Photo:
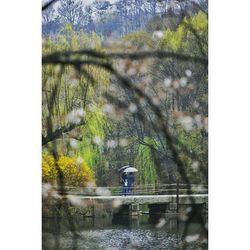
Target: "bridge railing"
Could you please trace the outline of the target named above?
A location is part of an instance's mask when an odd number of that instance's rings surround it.
[[[133,186],[129,195],[169,195],[193,194],[208,194],[208,185],[201,185],[193,184],[189,185],[181,183],[179,184],[164,184],[156,183],[158,184],[137,185]],[[103,187],[73,187],[67,186],[63,188],[66,192],[66,194],[76,195],[99,196],[118,196],[123,195],[123,189],[121,186]],[[59,187],[54,187],[57,189]]]
[[[146,185],[137,185],[133,187],[130,194],[135,195],[157,195],[176,194],[177,190],[177,184],[148,184]],[[184,184],[179,184],[178,191],[179,194],[186,194],[190,193],[195,194],[208,193],[208,190],[207,186],[203,185],[198,185],[192,184],[189,189],[188,185]],[[121,195],[122,193],[122,188],[117,189],[116,187],[112,189],[112,187],[108,189],[111,191],[112,195]]]

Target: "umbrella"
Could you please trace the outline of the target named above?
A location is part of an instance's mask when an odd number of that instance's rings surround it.
[[[122,167],[118,170],[120,172],[124,170],[125,170],[125,169],[130,167],[131,166],[127,165]]]
[[[133,167],[129,167],[127,168],[122,172],[129,173],[133,172],[137,172],[139,171],[135,168]]]

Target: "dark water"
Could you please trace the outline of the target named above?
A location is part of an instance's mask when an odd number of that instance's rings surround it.
[[[142,215],[137,219],[131,219],[119,217],[114,220],[110,217],[100,218],[95,218],[75,219],[74,222],[77,234],[77,238],[75,240],[72,233],[69,229],[69,225],[65,219],[63,219],[58,223],[55,219],[43,218],[43,250],[58,249],[100,249],[109,250],[156,249],[181,249],[182,239],[185,224],[175,218],[160,218],[149,218],[149,215]],[[207,243],[200,239],[194,240],[201,232],[201,225],[195,221],[189,225],[188,235],[194,238],[192,239],[185,249],[207,249]]]

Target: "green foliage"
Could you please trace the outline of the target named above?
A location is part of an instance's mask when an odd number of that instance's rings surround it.
[[[169,47],[175,51],[184,47],[185,47],[186,43],[186,42],[183,41],[184,37],[184,27],[180,25],[176,31],[173,31],[169,29],[166,30],[164,36],[163,44],[166,44],[167,47]]]
[[[152,34],[142,31],[135,31],[137,32],[133,32],[129,33],[123,37],[122,36],[122,41],[127,42],[130,44],[135,46],[138,47],[147,45],[149,47],[153,47],[154,44],[152,38]]]
[[[83,75],[79,76],[79,73],[71,66],[67,66],[63,69],[59,66],[45,65],[43,68],[43,101],[43,128],[47,128],[47,118],[50,118],[55,127],[65,126],[65,116],[75,108],[82,108],[85,112],[87,104],[96,103],[101,102],[97,99],[101,96],[100,92],[108,86],[110,74],[106,71],[95,66],[85,66],[84,69],[89,75],[92,75],[95,81],[96,86],[87,75]],[[51,36],[44,38],[43,45],[43,53],[46,54],[51,53],[56,51],[75,50],[85,49],[91,47],[91,48],[100,49],[102,39],[96,33],[87,34],[82,31],[76,32],[70,24],[66,24],[62,29],[60,34]],[[53,91],[55,92],[54,96],[52,95]]]
[[[161,44],[161,48],[167,48],[174,51],[185,52],[191,55],[193,54],[198,55],[202,53],[207,53],[207,48],[208,26],[208,19],[206,14],[200,11],[195,16],[189,17],[185,17],[182,22],[175,31],[170,30],[172,29],[167,29],[164,34],[164,38]]]
[[[198,15],[192,16],[187,18],[186,16],[184,19],[184,23],[192,25],[197,31],[202,32],[207,31],[208,27],[208,16],[204,12],[200,11],[196,14]]]
[[[59,34],[53,35],[48,36],[43,39],[43,53],[46,54],[51,53],[56,51],[75,50],[79,50],[85,48],[92,48],[97,50],[101,49],[102,38],[97,34],[94,32],[90,33],[85,33],[84,31],[80,31],[78,32],[74,30],[72,25],[70,24],[65,24],[61,30]]]
[[[158,145],[158,144],[154,139],[149,137],[145,137],[144,140],[145,144],[139,144],[137,152],[137,154],[134,161],[134,165],[138,170],[138,180],[139,184],[154,184],[157,182],[158,178],[154,161],[152,153],[152,149],[151,146],[157,149]]]
[[[80,143],[78,154],[82,156],[87,163],[93,167],[93,169],[98,170],[101,166],[104,160],[102,156],[103,151],[103,147],[102,142],[104,141],[105,137],[105,132],[104,130],[107,122],[107,118],[103,112],[99,109],[96,108],[95,111],[91,112],[87,112],[86,117],[85,116],[86,123],[82,128],[83,139]],[[95,139],[96,138],[100,139],[100,143],[101,144],[97,145],[93,143]]]
[[[208,144],[207,137],[204,137],[201,130],[196,128],[188,132],[184,130],[180,125],[176,128],[178,143],[177,148],[179,152],[179,156],[183,162],[186,168],[186,172],[189,179],[191,183],[206,183],[207,179],[203,177],[207,175],[207,165],[208,164],[207,159],[208,155],[207,154]],[[185,150],[182,149],[185,148]]]

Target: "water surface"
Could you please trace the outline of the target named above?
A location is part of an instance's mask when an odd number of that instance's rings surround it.
[[[55,219],[47,218],[43,219],[43,250],[58,249],[89,249],[118,250],[143,249],[147,250],[154,249],[180,249],[181,245],[184,228],[184,222],[178,221],[177,218],[159,218],[149,218],[149,215],[142,215],[137,219],[131,219],[119,217],[114,220],[112,217],[98,218],[88,218],[74,219],[74,223],[78,237],[74,241],[73,235],[65,218],[58,223]],[[195,238],[201,231],[200,223],[194,222],[190,224],[188,234]],[[196,240],[189,243],[187,249],[208,249],[205,243],[200,240]]]

